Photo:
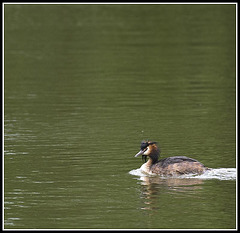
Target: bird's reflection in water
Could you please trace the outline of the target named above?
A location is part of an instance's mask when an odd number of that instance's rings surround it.
[[[148,210],[157,210],[159,207],[158,203],[160,198],[161,200],[164,195],[162,195],[166,193],[169,195],[174,195],[175,198],[182,197],[180,194],[183,194],[184,196],[191,195],[202,189],[202,185],[204,181],[200,179],[188,178],[163,178],[158,176],[154,177],[142,176],[141,178],[140,176],[141,184],[141,197],[143,201],[144,205],[141,209]]]

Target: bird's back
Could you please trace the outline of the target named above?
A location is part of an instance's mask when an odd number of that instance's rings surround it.
[[[162,175],[175,175],[188,174],[192,173],[195,174],[201,174],[207,170],[208,168],[203,165],[203,164],[196,160],[185,156],[173,156],[175,157],[170,157],[163,159],[152,165],[151,170],[152,173],[154,173]]]

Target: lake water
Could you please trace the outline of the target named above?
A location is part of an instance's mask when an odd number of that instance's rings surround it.
[[[101,5],[7,4],[4,8],[4,215],[5,229],[236,229],[236,22],[236,4],[184,5],[117,5],[105,4]],[[133,156],[139,151],[140,143],[144,138],[159,142],[163,157],[183,155],[197,159],[209,167],[215,169],[213,173],[198,177],[165,178],[143,176],[138,169],[142,164],[142,160]]]

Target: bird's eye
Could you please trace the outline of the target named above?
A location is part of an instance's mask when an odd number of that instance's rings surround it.
[[[148,147],[149,144],[146,142],[142,142],[141,145],[141,150],[147,149],[145,148]]]

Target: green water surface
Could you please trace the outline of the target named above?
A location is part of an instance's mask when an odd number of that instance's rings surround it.
[[[143,182],[139,177],[128,174],[131,170],[139,168],[143,161],[133,157],[139,150],[141,140],[146,139],[158,141],[161,147],[162,157],[181,155],[192,157],[212,168],[236,168],[236,5],[232,4],[100,4],[4,4],[4,11],[4,217],[6,229],[187,229],[234,229],[236,225],[236,181],[211,179],[207,180],[195,179],[151,179],[146,177]]]

